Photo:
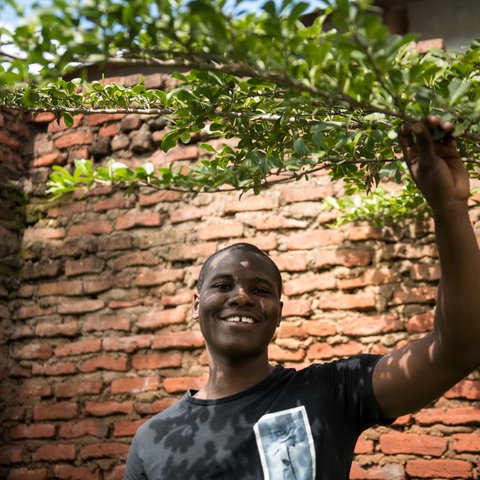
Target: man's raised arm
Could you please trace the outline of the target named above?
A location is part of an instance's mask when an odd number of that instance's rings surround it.
[[[374,370],[373,385],[377,401],[384,418],[392,418],[419,409],[439,396],[480,365],[480,252],[468,214],[469,181],[467,172],[460,158],[454,141],[450,136],[454,126],[435,117],[430,117],[423,122],[404,124],[399,133],[399,140],[412,177],[433,210],[437,245],[440,259],[441,277],[438,291],[434,327],[433,331],[421,339],[410,344],[381,358]],[[436,129],[444,133],[442,141],[434,141],[432,134]]]

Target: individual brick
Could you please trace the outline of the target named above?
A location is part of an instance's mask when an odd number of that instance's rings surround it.
[[[70,421],[70,422],[60,424],[59,433],[60,438],[79,438],[85,436],[106,437],[108,433],[108,425],[104,421],[93,419],[84,419],[77,422]]]
[[[51,438],[55,435],[55,425],[48,423],[34,423],[32,424],[20,424],[10,429],[10,436],[13,440],[24,439]]]
[[[469,462],[461,460],[447,459],[433,459],[429,460],[425,459],[416,459],[407,461],[406,468],[406,473],[410,476],[420,478],[449,478],[453,479],[472,478],[472,464]]]
[[[183,393],[189,389],[193,389],[198,390],[204,386],[206,382],[206,377],[193,377],[189,376],[187,377],[177,377],[165,378],[163,382],[163,386],[165,390],[169,393]]]
[[[104,300],[98,299],[82,299],[80,300],[72,300],[66,301],[62,303],[57,306],[57,312],[61,314],[79,314],[88,313],[102,309],[105,305]]]
[[[326,343],[315,343],[308,348],[307,355],[309,360],[325,359],[346,357],[362,353],[364,351],[364,347],[360,342],[351,341],[350,342],[339,344],[333,346]]]
[[[133,407],[133,403],[129,400],[121,402],[110,400],[112,401],[98,402],[86,402],[85,407],[85,413],[91,415],[101,417],[107,416],[115,414],[128,414],[132,412]]]
[[[95,256],[84,258],[77,260],[67,259],[65,263],[65,275],[68,277],[80,275],[87,273],[100,273],[104,269],[105,265],[105,261]]]
[[[447,449],[448,439],[429,435],[410,433],[388,433],[380,436],[380,448],[383,453],[388,454],[414,454],[424,456],[428,455],[437,457],[443,455]]]
[[[77,403],[73,402],[57,402],[48,404],[35,405],[33,409],[33,417],[35,421],[52,420],[70,419],[78,417],[78,407]]]
[[[55,356],[60,357],[74,355],[79,355],[87,353],[92,353],[100,351],[102,347],[102,340],[99,338],[90,338],[70,343],[62,344],[56,347],[55,352]]]
[[[135,336],[119,337],[111,337],[103,338],[102,342],[103,350],[106,351],[122,351],[130,353],[140,349],[144,349],[150,347],[152,340],[151,335],[133,335]]]
[[[99,458],[113,458],[117,460],[120,459],[125,460],[129,450],[130,445],[126,443],[105,442],[103,443],[87,445],[81,448],[80,455],[83,460],[87,460]]]
[[[83,466],[77,466],[64,464],[54,465],[54,474],[56,479],[63,480],[100,480],[100,473],[99,469],[92,471],[87,467]]]
[[[231,223],[217,224],[208,224],[197,227],[197,235],[199,239],[205,241],[219,239],[223,238],[242,237],[244,230],[244,225],[240,222],[229,222]]]
[[[336,278],[331,272],[314,275],[305,275],[284,283],[284,293],[289,296],[298,295],[309,292],[321,290],[332,289],[336,288]]]
[[[124,393],[137,394],[137,393],[149,391],[154,391],[158,389],[160,384],[160,381],[158,377],[137,377],[133,378],[118,378],[113,380],[111,384],[111,394]]]
[[[288,317],[292,316],[307,317],[311,315],[312,311],[312,299],[300,299],[296,300],[285,300],[282,311],[282,317]]]
[[[75,459],[76,453],[75,445],[67,444],[60,444],[56,444],[42,445],[32,453],[32,460],[35,462],[41,461],[54,462],[73,460]]]
[[[138,354],[132,357],[132,367],[136,370],[150,370],[168,368],[176,367],[180,367],[182,362],[182,356],[178,353],[161,353],[157,354]]]
[[[153,342],[153,348],[159,349],[182,348],[187,348],[185,349],[203,347],[205,342],[203,336],[199,331],[192,331],[190,332],[166,332],[155,336]]]
[[[96,394],[102,393],[103,386],[103,382],[100,380],[87,380],[83,379],[82,381],[68,382],[64,382],[60,383],[55,386],[55,394],[57,398],[76,398],[83,395]]]
[[[160,310],[154,310],[141,314],[136,323],[137,328],[153,330],[160,328],[166,325],[177,324],[183,323],[185,320],[186,312],[184,307],[173,308]]]
[[[55,147],[59,149],[63,149],[70,148],[75,146],[84,145],[88,145],[92,143],[93,139],[93,135],[91,130],[87,129],[79,129],[73,132],[65,134],[57,138],[54,142]]]
[[[128,360],[126,356],[101,355],[84,361],[79,367],[80,371],[84,373],[88,373],[100,370],[122,371],[126,371],[128,367]]]
[[[129,420],[116,422],[114,426],[113,435],[115,437],[132,437],[140,426],[148,419],[142,419],[140,420],[131,421]]]
[[[117,217],[115,224],[115,230],[125,230],[137,227],[157,227],[161,225],[163,221],[162,216],[157,212],[135,212],[129,213]]]
[[[304,250],[331,245],[340,245],[345,237],[342,232],[338,230],[314,230],[316,231],[304,232],[287,237],[286,242],[288,250]]]

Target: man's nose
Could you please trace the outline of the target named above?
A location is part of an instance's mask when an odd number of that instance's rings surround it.
[[[244,288],[240,287],[235,289],[234,289],[230,298],[229,302],[232,304],[236,305],[240,305],[251,304],[252,302],[250,296]]]

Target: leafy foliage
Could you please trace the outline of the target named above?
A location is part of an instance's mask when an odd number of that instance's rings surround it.
[[[332,179],[345,179],[348,195],[361,191],[370,192],[385,177],[407,184],[399,198],[409,208],[422,208],[417,200],[411,202],[413,188],[407,178],[396,142],[396,132],[400,124],[434,114],[456,123],[455,133],[463,156],[468,154],[472,175],[480,176],[477,159],[480,149],[480,40],[461,53],[434,50],[422,55],[414,47],[414,37],[392,35],[382,23],[377,11],[368,0],[329,0],[324,12],[308,27],[300,21],[309,4],[290,0],[265,2],[259,12],[243,11],[243,2],[237,1],[229,12],[225,1],[193,0],[50,0],[49,6],[37,8],[35,21],[29,21],[12,30],[0,28],[0,108],[28,111],[55,111],[71,126],[75,112],[138,112],[168,116],[170,132],[163,139],[162,148],[167,151],[179,142],[188,142],[191,134],[202,132],[212,137],[238,139],[237,147],[225,144],[217,150],[204,144],[205,157],[187,173],[172,167],[155,170],[150,164],[133,170],[112,160],[107,166],[94,169],[90,161],[77,162],[75,172],[57,167],[50,177],[50,194],[60,195],[85,185],[107,182],[118,183],[130,189],[146,184],[158,188],[175,188],[198,192],[229,188],[258,191],[273,181],[299,179],[318,169],[328,169]],[[114,83],[65,80],[60,77],[83,64],[100,63],[150,66],[178,69],[178,85],[168,91],[146,89],[141,83],[130,88]]]

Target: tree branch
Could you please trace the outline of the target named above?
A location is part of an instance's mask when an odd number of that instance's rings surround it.
[[[109,62],[120,65],[144,65],[148,66],[155,65],[168,68],[184,68],[185,70],[194,69],[228,74],[239,77],[243,77],[254,78],[266,81],[288,88],[309,93],[314,96],[322,98],[331,102],[334,100],[341,101],[352,107],[359,108],[367,112],[374,113],[380,113],[407,121],[414,121],[415,119],[409,117],[391,110],[357,101],[349,96],[344,94],[339,95],[332,97],[328,94],[312,86],[308,86],[303,83],[284,74],[283,75],[255,70],[250,67],[240,64],[232,64],[216,62],[205,63],[197,60],[193,57],[181,61],[170,59],[148,58],[143,59],[135,58],[112,58]]]

